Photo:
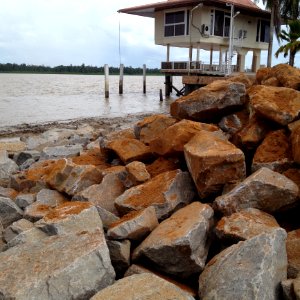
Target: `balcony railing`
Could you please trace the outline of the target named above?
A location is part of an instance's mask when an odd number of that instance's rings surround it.
[[[162,62],[161,64],[161,68],[162,72],[171,72],[192,73],[197,73],[202,74],[200,73],[206,74],[204,73],[213,74],[226,74],[227,66],[226,64],[222,64],[221,66],[218,64],[211,64],[213,65],[203,63],[200,61],[194,61],[190,62],[186,61],[178,61],[174,62]],[[234,72],[238,71],[237,70],[237,66],[232,64],[231,69]]]

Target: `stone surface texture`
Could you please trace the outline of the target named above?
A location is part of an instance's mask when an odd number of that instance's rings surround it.
[[[122,300],[127,299],[150,300],[166,299],[187,300],[194,300],[194,298],[181,290],[177,287],[171,283],[155,275],[144,273],[146,274],[133,275],[122,279],[118,281],[114,284],[105,289],[104,289],[91,298],[91,300]]]
[[[176,119],[169,116],[163,115],[154,115],[145,118],[137,123],[134,127],[134,132],[137,139],[138,139],[147,145],[154,139],[161,134],[162,130],[163,131],[170,126],[176,123],[177,121]]]
[[[118,216],[118,213],[115,207],[114,202],[117,197],[123,194],[125,188],[123,184],[117,175],[112,173],[105,175],[101,183],[99,184],[92,185],[86,189],[79,193],[73,197],[74,200],[87,201],[98,207],[104,208],[106,210]]]
[[[234,188],[227,194],[217,197],[214,202],[214,207],[223,214],[228,215],[246,208],[256,208],[269,213],[273,213],[283,208],[296,202],[298,193],[298,186],[292,181],[285,176],[266,168],[262,168],[257,171],[248,177]]]
[[[27,243],[13,247],[4,252],[0,253],[0,294],[3,299],[88,299],[100,290],[106,287],[114,282],[115,274],[110,261],[109,253],[102,230],[100,228],[93,232],[83,232],[75,234],[54,236],[42,239],[34,243]]]
[[[281,87],[274,87],[258,85],[251,87],[248,91],[250,102],[254,110],[260,115],[283,126],[288,124],[294,121],[298,115],[300,111],[300,92],[293,89]]]
[[[293,163],[293,159],[289,137],[284,130],[278,130],[269,133],[258,147],[255,153],[252,163],[252,172],[256,171],[262,167],[266,167],[274,171],[282,173],[291,167]]]
[[[151,261],[161,270],[167,273],[183,277],[187,277],[195,273],[201,272],[204,268],[210,243],[209,236],[213,223],[213,211],[211,207],[205,204],[198,202],[193,203],[175,212],[172,216],[161,223],[134,251],[133,256],[134,260],[142,256],[146,257]]]
[[[218,238],[223,239],[228,239],[236,241],[240,241],[249,239],[253,237],[262,233],[267,233],[275,229],[280,227],[275,218],[271,215],[254,208],[249,208],[233,214],[228,217],[223,217],[218,223],[215,229]]]
[[[238,107],[241,107],[245,102],[245,97],[246,91],[244,83],[237,83],[224,80],[218,80],[187,95],[180,98],[171,104],[170,108],[170,112],[173,117],[181,119],[189,119],[202,122],[211,121],[219,117],[222,117]]]
[[[21,219],[13,223],[4,230],[3,234],[3,238],[5,241],[7,243],[14,238],[19,234],[34,227],[34,224],[31,222],[25,219]]]
[[[0,197],[0,221],[2,224],[4,228],[5,228],[14,222],[22,218],[23,216],[23,211],[9,198],[4,197]]]
[[[300,274],[300,229],[299,229],[288,232],[287,240],[286,244],[288,261],[288,272],[287,274],[288,278],[297,278]]]
[[[106,235],[110,238],[119,240],[120,239],[141,240],[151,232],[154,228],[158,226],[158,222],[155,209],[152,205],[142,210],[132,212],[124,216],[119,220],[113,223],[109,228]]]
[[[145,183],[131,188],[127,190],[114,201],[118,212],[122,215],[151,206],[155,206],[156,213],[159,220],[167,217],[177,208],[191,202],[195,195],[194,187],[190,176],[187,172],[183,172],[179,170],[174,170],[157,175],[157,176]]]
[[[186,143],[196,134],[203,130],[212,131],[217,131],[219,128],[213,125],[186,120],[181,120],[181,121],[169,127],[163,131],[161,133],[159,136],[151,141],[150,146],[151,151],[159,155],[168,156],[177,154],[183,152],[183,148]]]
[[[213,194],[220,192],[225,184],[243,179],[246,175],[245,158],[243,152],[228,141],[223,140],[211,133],[204,131],[191,138],[190,142],[185,145],[184,150],[185,158],[188,168],[196,186],[201,200]]]
[[[73,201],[64,203],[55,208],[45,215],[42,219],[35,223],[36,228],[37,227],[49,235],[59,235],[80,232],[89,231],[93,231],[98,228],[103,228],[102,222],[98,213],[97,209],[88,202],[79,202]]]
[[[199,279],[199,296],[201,300],[214,299],[247,299],[251,300],[256,299],[279,299],[280,291],[280,282],[286,278],[287,259],[285,246],[286,232],[282,229],[275,229],[274,231],[256,236],[248,240],[241,242],[230,247],[220,253],[211,260],[207,264]]]

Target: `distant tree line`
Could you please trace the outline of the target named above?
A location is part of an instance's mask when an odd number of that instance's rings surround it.
[[[104,67],[91,66],[87,66],[84,64],[77,66],[71,65],[67,66],[61,65],[53,67],[46,66],[42,65],[32,65],[9,63],[4,64],[0,64],[0,73],[42,73],[65,74],[91,74],[104,75]],[[124,75],[143,75],[143,68],[124,67]],[[158,75],[160,74],[160,70],[157,68],[147,68],[147,74]],[[111,75],[119,75],[119,67],[110,67],[109,70]]]

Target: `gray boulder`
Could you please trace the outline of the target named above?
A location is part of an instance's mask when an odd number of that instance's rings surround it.
[[[282,175],[267,168],[263,167],[251,175],[225,195],[220,196],[215,199],[214,204],[215,208],[223,214],[228,215],[246,208],[256,208],[269,213],[277,211],[295,203],[298,199],[298,186],[292,181],[283,175]]]
[[[78,156],[83,149],[83,148],[81,145],[77,144],[75,145],[70,145],[51,147],[45,147],[41,153],[41,155],[40,159],[51,159],[62,158]]]
[[[28,206],[32,204],[36,201],[36,195],[32,193],[21,193],[15,198],[15,202],[21,209],[25,209]]]
[[[210,243],[209,235],[213,224],[213,211],[210,206],[199,202],[193,202],[193,203],[175,212],[172,216],[161,223],[151,233],[135,250],[133,254],[133,259],[135,260],[143,256],[147,258],[155,264],[157,268],[167,273],[183,277],[187,277],[203,270],[205,265]]]
[[[250,239],[232,246],[223,251],[213,258],[206,266],[199,279],[199,296],[201,300],[216,299],[221,299],[225,300],[240,299],[248,300],[259,299],[272,300],[279,299],[281,281],[286,279],[287,262],[286,247],[285,249],[286,232],[282,229],[275,229],[274,231],[256,236]]]
[[[154,228],[158,226],[158,222],[154,206],[151,206],[136,212],[132,212],[126,215],[122,218],[110,226],[107,232],[107,236],[110,238],[119,240],[120,239],[141,240],[151,232]]]
[[[22,218],[23,216],[23,212],[11,199],[3,197],[0,197],[0,221],[2,224],[4,228],[5,228],[15,221],[16,221]]]
[[[0,253],[0,296],[4,299],[88,299],[98,291],[110,285],[114,282],[115,273],[111,264],[109,253],[102,230],[99,228],[93,232],[82,232],[75,234],[61,235],[48,237],[35,242],[22,244],[9,249],[7,251]]]
[[[7,185],[9,181],[10,176],[14,173],[18,171],[19,167],[18,166],[13,160],[8,157],[8,154],[6,150],[0,150],[0,184],[5,185]]]

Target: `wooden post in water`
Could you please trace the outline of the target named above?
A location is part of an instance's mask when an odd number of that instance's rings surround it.
[[[119,93],[120,95],[123,94],[123,81],[124,69],[124,65],[122,64],[120,64],[120,71],[119,86]]]
[[[160,101],[163,101],[163,93],[161,88],[160,91]]]
[[[143,64],[143,93],[146,94],[146,64]]]
[[[109,68],[108,64],[105,64],[104,66],[105,82],[105,98],[109,98]]]

